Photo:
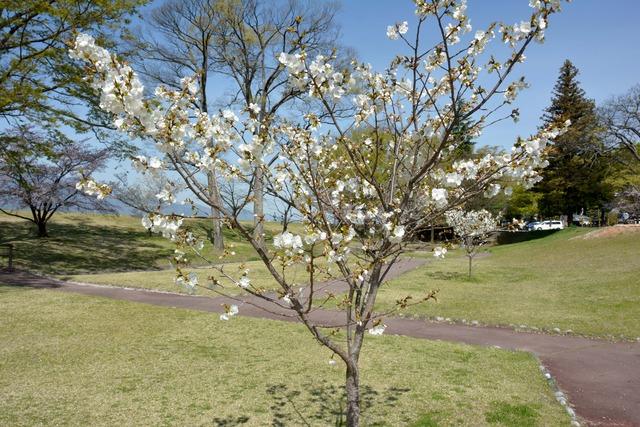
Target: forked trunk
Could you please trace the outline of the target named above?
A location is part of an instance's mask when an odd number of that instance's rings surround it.
[[[358,427],[360,422],[360,404],[359,381],[359,373],[357,364],[350,364],[347,365],[346,376],[347,409],[347,415],[346,419],[348,427]]]
[[[38,232],[37,236],[41,238],[44,237],[48,237],[47,227],[47,223],[44,221],[40,221],[36,223],[38,231]]]

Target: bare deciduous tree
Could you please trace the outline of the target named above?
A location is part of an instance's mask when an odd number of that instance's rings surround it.
[[[139,70],[151,81],[173,88],[179,87],[182,79],[187,76],[197,75],[199,92],[193,103],[200,112],[208,115],[209,107],[208,93],[210,89],[209,78],[214,69],[213,65],[215,28],[217,24],[218,0],[191,0],[181,1],[171,0],[154,9],[147,17],[148,23],[154,35],[150,36],[140,33],[132,38],[137,52]],[[222,204],[215,168],[207,173],[207,190],[211,199],[212,239],[215,248],[219,250],[224,249],[223,225],[220,213],[214,206]]]
[[[610,149],[622,149],[629,153],[638,162],[640,162],[640,84],[633,87],[624,95],[611,98],[600,107],[598,111],[605,133],[605,141]]]
[[[271,1],[259,0],[172,0],[155,9],[148,17],[150,29],[160,33],[161,37],[150,38],[138,36],[141,68],[143,74],[155,82],[179,89],[182,77],[198,75],[199,93],[196,101],[198,110],[207,113],[210,109],[210,82],[213,74],[224,76],[233,83],[233,93],[224,104],[238,106],[254,115],[258,126],[242,138],[268,140],[274,138],[272,130],[278,119],[277,114],[302,94],[301,89],[287,86],[285,68],[276,58],[283,52],[293,54],[303,50],[312,56],[319,53],[329,54],[337,48],[338,29],[335,20],[336,2],[315,2],[304,0]],[[254,212],[254,238],[263,243],[264,201],[265,193],[262,167],[257,167],[251,180],[253,190],[252,201]],[[214,206],[221,203],[220,187],[217,183],[218,178],[213,170],[208,177],[208,187]],[[220,214],[213,208],[216,247],[222,249],[222,238]]]

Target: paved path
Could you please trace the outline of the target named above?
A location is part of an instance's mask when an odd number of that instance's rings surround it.
[[[439,340],[527,351],[535,353],[555,378],[560,388],[565,392],[580,418],[594,425],[621,426],[640,426],[640,343],[615,343],[591,339],[520,332],[502,328],[480,327],[434,323],[414,319],[386,318],[387,333],[432,340]],[[290,321],[298,321],[286,309],[266,312],[261,306],[264,302],[249,297],[240,302],[220,297],[216,298],[93,285],[85,285],[62,282],[21,272],[10,273],[0,273],[0,283],[56,290],[164,306],[191,309],[219,313],[223,311],[222,304],[232,302],[241,305],[241,314],[245,316]],[[344,312],[317,309],[312,315],[313,319],[328,325],[339,325],[344,323]],[[404,262],[390,273],[390,278],[415,266],[417,261]],[[332,292],[338,292],[342,289],[340,282],[332,282],[326,289]]]

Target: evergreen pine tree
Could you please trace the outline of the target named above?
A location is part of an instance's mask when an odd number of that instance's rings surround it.
[[[598,147],[603,145],[599,135],[598,121],[594,101],[587,98],[577,79],[579,70],[567,59],[561,68],[559,77],[554,88],[551,104],[546,110],[542,118],[545,125],[560,125],[567,120],[571,120],[571,125],[568,131],[556,139],[549,152],[549,165],[542,173],[543,180],[533,190],[542,194],[539,203],[540,212],[544,217],[566,215],[570,224],[574,213],[587,212],[602,208],[611,196],[611,191],[605,180],[609,169],[607,160],[598,154],[604,152]]]

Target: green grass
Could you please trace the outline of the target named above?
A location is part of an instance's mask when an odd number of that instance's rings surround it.
[[[467,279],[467,259],[458,251],[450,253],[445,260],[432,259],[426,266],[408,273],[392,281],[380,291],[377,309],[382,310],[392,308],[396,300],[409,295],[418,296],[432,289],[439,289],[437,304],[431,302],[407,309],[408,315],[474,320],[493,325],[524,325],[551,330],[556,329],[594,336],[621,335],[630,338],[640,337],[640,233],[631,233],[609,237],[586,239],[581,238],[589,230],[569,229],[541,239],[490,248],[489,255],[475,260],[473,278]]]
[[[224,323],[216,315],[50,291],[0,287],[0,397],[0,425],[248,425],[304,425],[302,417],[311,425],[334,425],[344,407],[342,367],[328,365],[330,354],[315,343],[300,325],[240,318]],[[569,419],[538,370],[537,362],[530,354],[400,337],[386,336],[368,339],[362,357],[363,425],[409,425],[434,426],[457,425],[558,426],[569,425]]]
[[[23,220],[0,213],[0,243],[13,243],[16,249],[16,267],[52,274],[72,274],[156,269],[167,268],[175,246],[172,242],[158,235],[150,236],[142,226],[138,217],[95,214],[76,214],[64,213],[56,214],[49,223],[49,238],[36,238],[33,224]],[[223,262],[233,262],[259,260],[253,249],[236,231],[225,228],[224,234],[229,251],[234,251],[235,255],[226,256]],[[207,220],[190,220],[185,222],[185,227],[191,227],[197,234],[206,238],[210,229]],[[277,233],[279,223],[266,223],[265,230],[267,242],[271,241],[273,234]],[[214,251],[211,244],[206,244],[204,254],[213,261],[218,260],[222,253]],[[199,264],[198,259],[193,259],[194,265]]]
[[[79,282],[117,286],[150,289],[183,293],[188,292],[185,288],[173,284],[176,274],[175,270],[155,271],[70,275],[62,276],[63,279]],[[262,261],[251,261],[244,263],[231,263],[223,265],[223,270],[232,278],[239,279],[246,267],[250,270],[249,277],[254,287],[269,290],[281,289]],[[205,280],[212,275],[219,280],[222,286],[214,288],[226,294],[239,294],[241,290],[238,286],[222,276],[218,270],[201,268],[202,269],[185,269],[185,271],[193,271],[198,275],[200,284],[212,286],[212,282]],[[286,268],[286,277],[290,282],[305,285],[308,281],[308,273],[306,273],[306,264],[295,264]],[[200,295],[217,295],[214,291],[199,287],[195,292]],[[315,280],[322,280],[328,277],[325,273],[320,273]]]
[[[444,260],[434,260],[430,253],[415,253],[430,258],[428,265],[394,280],[380,291],[377,309],[384,310],[392,308],[397,300],[408,295],[417,297],[432,289],[440,289],[437,303],[430,302],[407,310],[408,314],[420,317],[462,319],[495,325],[523,325],[551,331],[557,329],[593,336],[640,337],[640,239],[638,233],[587,240],[580,238],[588,230],[570,229],[536,240],[491,248],[489,256],[474,260],[474,279],[466,279],[466,260],[460,252],[453,252]],[[174,271],[148,271],[168,268],[174,245],[160,236],[149,236],[141,226],[138,218],[123,216],[76,214],[59,214],[54,217],[50,226],[51,238],[43,239],[34,238],[31,224],[0,214],[0,243],[12,242],[16,245],[18,267],[87,282],[173,291],[185,291],[173,284]],[[236,274],[239,262],[248,261],[252,282],[267,289],[277,287],[249,245],[232,230],[224,230],[228,244],[237,254],[219,261],[232,263],[227,268]],[[207,234],[207,222],[193,221],[188,224],[203,236]],[[267,223],[267,242],[276,231],[277,223]],[[215,261],[220,256],[206,244],[205,254]],[[292,271],[295,280],[306,283],[304,271]],[[205,282],[209,272],[200,270],[200,281]],[[237,289],[227,283],[230,293],[238,293]]]

